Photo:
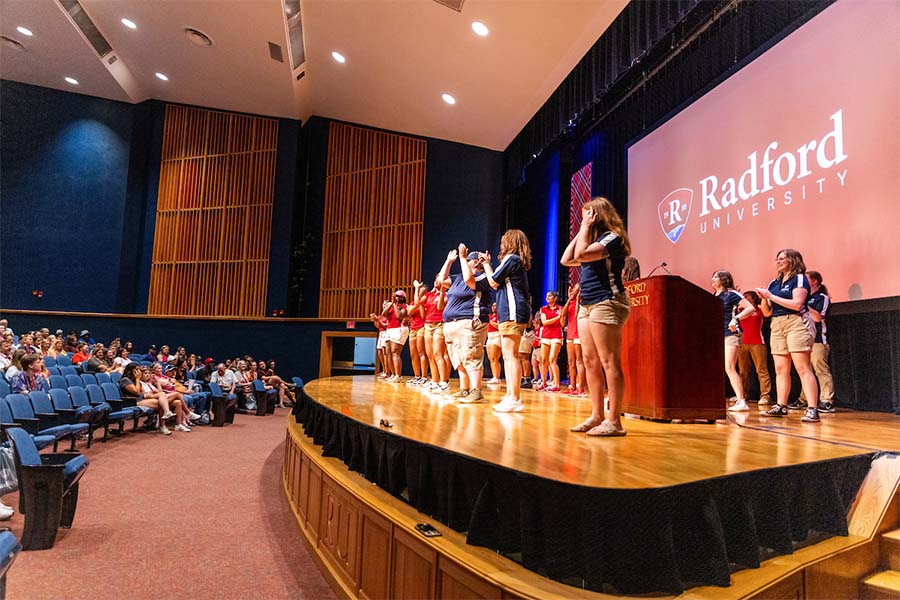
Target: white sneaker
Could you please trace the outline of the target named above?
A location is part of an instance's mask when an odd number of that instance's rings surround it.
[[[501,382],[501,380],[497,378],[490,378],[486,383],[490,385],[494,385],[502,383]]]
[[[177,424],[174,429],[178,431],[187,432],[191,432],[191,429],[187,426],[183,424]]]
[[[450,385],[449,382],[439,382],[437,392],[440,393],[445,393],[450,389]]]
[[[505,397],[501,402],[493,407],[494,411],[502,413],[519,412],[524,411],[524,406],[522,402],[513,398]]]
[[[161,419],[164,421],[172,418],[176,416],[176,414],[170,410],[168,411],[162,415]]]
[[[738,399],[732,406],[728,408],[729,411],[736,412],[745,412],[750,410],[745,399]]]
[[[202,416],[197,414],[192,411],[188,416],[189,420],[192,421],[199,420]]]
[[[164,435],[169,436],[167,435],[172,435],[172,431],[171,431],[164,425],[160,426],[157,431],[161,434]]]

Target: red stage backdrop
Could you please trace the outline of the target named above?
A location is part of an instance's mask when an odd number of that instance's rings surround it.
[[[572,176],[571,180],[570,197],[570,219],[569,217],[570,229],[569,240],[573,239],[580,229],[582,209],[585,203],[589,201],[591,197],[592,181],[592,163],[588,162]],[[569,284],[571,285],[580,281],[581,268],[569,268]]]
[[[767,285],[774,275],[774,255],[781,248],[798,248],[809,269],[820,271],[835,301],[900,295],[900,67],[900,3],[888,1],[863,2],[840,0],[630,148],[628,152],[628,226],[634,254],[646,271],[665,260],[671,271],[707,288],[714,269],[729,269],[742,290]]]

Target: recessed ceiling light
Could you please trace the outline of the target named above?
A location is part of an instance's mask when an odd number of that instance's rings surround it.
[[[79,84],[78,80],[75,79],[71,77],[65,77],[64,80],[68,83],[72,85],[77,85]]]
[[[452,96],[450,94],[444,93],[443,95],[442,93],[442,98],[445,103],[452,105],[456,103],[456,99]]]
[[[30,30],[22,26],[19,26],[16,28],[18,32],[26,36],[32,36],[34,33]]]
[[[486,25],[480,22],[474,21],[471,26],[474,32],[478,35],[483,37],[488,35],[489,31]]]
[[[346,58],[340,53],[334,50],[331,54],[334,60],[342,64],[346,62]]]
[[[130,29],[136,29],[136,24],[132,21],[131,20],[126,18],[122,18],[121,23],[125,26]]]
[[[163,81],[168,81],[169,77],[164,74],[159,72],[156,72],[155,75],[157,78]]]

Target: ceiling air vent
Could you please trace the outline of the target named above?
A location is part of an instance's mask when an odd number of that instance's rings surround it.
[[[210,36],[195,28],[191,27],[185,27],[183,31],[188,40],[195,45],[202,47],[211,47],[215,44]]]
[[[461,13],[465,0],[433,0],[438,3],[454,10]]]
[[[67,12],[75,24],[81,31],[85,37],[100,57],[104,57],[113,50],[110,45],[97,28],[91,19],[77,0],[58,0],[60,4]]]
[[[282,50],[280,46],[272,42],[268,42],[268,45],[270,56],[273,60],[280,62],[284,62]]]
[[[12,49],[19,51],[25,51],[25,46],[16,40],[4,35],[0,37],[2,40],[3,46],[7,48]]]
[[[288,39],[291,58],[291,63],[292,69],[296,69],[302,65],[305,61],[305,55],[302,24],[300,10],[300,0],[285,0],[285,16],[288,32]]]

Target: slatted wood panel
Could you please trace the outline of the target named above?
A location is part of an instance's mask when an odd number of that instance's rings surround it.
[[[421,277],[421,256],[425,185],[426,141],[332,122],[329,133],[319,318],[364,319],[397,289],[411,290],[413,280]]]
[[[161,315],[244,316],[264,316],[267,288],[278,127],[277,120],[171,105],[166,110],[150,286],[149,313]]]

